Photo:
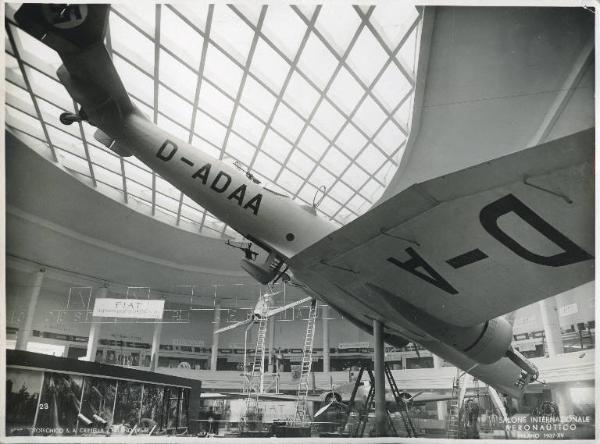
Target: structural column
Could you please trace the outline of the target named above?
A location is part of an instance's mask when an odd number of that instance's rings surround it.
[[[557,308],[556,297],[552,297],[539,301],[538,303],[541,313],[544,330],[546,347],[549,356],[554,356],[557,354],[563,353],[563,345],[560,327],[560,323]]]
[[[214,309],[214,315],[213,336],[213,340],[212,344],[211,355],[210,370],[217,371],[217,362],[219,342],[219,334],[215,332],[220,328],[220,318],[221,314],[220,305],[217,304]]]
[[[321,312],[322,319],[323,353],[323,372],[329,372],[330,370],[329,340],[328,317],[329,306],[323,305]]]
[[[29,300],[26,318],[24,323],[19,329],[15,348],[18,350],[27,350],[27,344],[31,335],[32,326],[35,313],[35,308],[37,304],[44,276],[46,270],[42,268],[34,274],[31,287],[30,288]]]
[[[94,317],[96,318],[92,318],[88,340],[87,349],[85,360],[87,361],[94,362],[95,360],[98,342],[100,337],[102,324],[100,322],[100,318]],[[106,298],[108,290],[108,288],[105,284],[105,286],[99,289],[96,295],[96,300],[102,298]]]
[[[374,357],[375,397],[375,414],[376,436],[385,436],[386,430],[386,417],[385,394],[384,350],[383,327],[382,321],[374,320],[373,323],[374,343]]]
[[[447,402],[445,401],[438,401],[436,402],[437,410],[437,419],[440,420],[444,420],[446,416],[447,406]],[[433,360],[433,364],[434,368],[438,369],[442,367],[442,359],[436,355],[432,353]]]
[[[151,356],[150,371],[156,371],[158,365],[159,357],[160,343],[162,328],[163,324],[161,319],[160,321],[154,324],[153,340],[152,341]]]
[[[564,383],[561,383],[551,386],[551,390],[553,399],[556,403],[558,405],[560,416],[567,416],[573,414],[573,405],[568,385]]]

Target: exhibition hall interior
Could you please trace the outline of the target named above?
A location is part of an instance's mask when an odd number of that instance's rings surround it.
[[[6,341],[5,437],[62,437],[84,442],[107,436],[173,442],[201,437],[339,440],[385,436],[404,442],[413,438],[488,439],[595,439],[594,124],[594,12],[588,8],[418,6],[407,2],[298,4],[129,2],[112,5],[5,4]]]

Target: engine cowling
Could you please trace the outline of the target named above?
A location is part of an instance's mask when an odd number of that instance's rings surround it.
[[[468,327],[459,326],[451,324],[442,319],[433,316],[399,297],[393,295],[386,290],[368,283],[367,286],[385,296],[404,318],[441,342],[454,348],[463,353],[471,359],[481,364],[491,364],[504,357],[509,350],[512,339],[512,325],[502,317],[498,317],[485,322]]]
[[[477,362],[484,364],[489,364],[495,362],[501,358],[504,357],[509,348],[513,338],[512,327],[506,319],[499,317],[488,321],[480,326],[481,331],[475,341],[465,349],[462,350],[467,356]]]

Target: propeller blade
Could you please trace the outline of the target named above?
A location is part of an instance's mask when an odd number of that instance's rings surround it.
[[[335,401],[331,401],[331,402],[323,407],[320,408],[313,416],[313,418],[316,418],[325,412],[332,406]]]
[[[311,296],[303,299],[291,303],[286,305],[269,311],[266,316],[269,317],[284,311],[307,302],[311,301],[312,300]]]
[[[248,320],[238,322],[219,329],[214,332],[218,334],[229,330],[230,330],[249,324],[250,324],[254,321],[252,319],[248,319]]]

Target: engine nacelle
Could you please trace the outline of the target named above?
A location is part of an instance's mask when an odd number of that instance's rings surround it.
[[[481,326],[481,332],[472,344],[462,351],[467,355],[467,356],[477,362],[484,364],[489,364],[495,362],[506,355],[512,341],[513,335],[511,324],[502,317],[498,317],[486,322]]]
[[[387,297],[402,316],[410,322],[440,341],[454,348],[463,353],[471,359],[481,364],[491,364],[506,356],[512,341],[512,325],[504,318],[500,317],[469,327],[465,327],[454,325],[433,316],[423,310],[377,286],[368,283],[367,286]]]

